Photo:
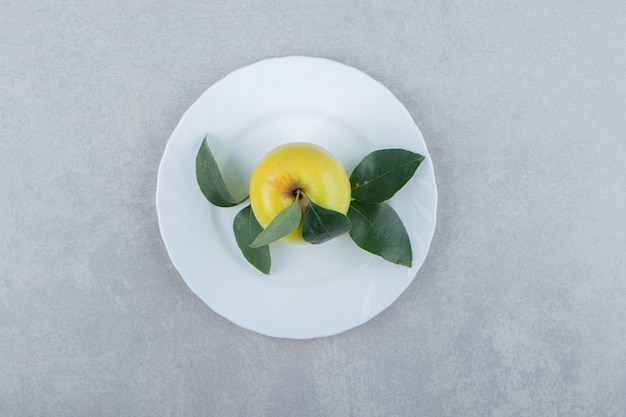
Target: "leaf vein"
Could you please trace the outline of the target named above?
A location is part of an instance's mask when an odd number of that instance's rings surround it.
[[[368,221],[369,225],[369,229],[373,228],[376,231],[381,235],[389,242],[391,243],[392,241],[387,233],[386,233],[378,227],[377,228],[376,224],[371,221],[369,217],[368,217],[362,212],[354,207],[351,208],[353,209]]]
[[[369,180],[361,184],[357,184],[356,186],[352,188],[353,191],[377,181],[393,172],[403,168],[409,165],[418,161],[418,159],[414,159],[398,166],[393,167],[392,169],[388,170]]]

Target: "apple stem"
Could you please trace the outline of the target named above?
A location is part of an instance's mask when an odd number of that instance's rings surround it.
[[[292,194],[297,198],[299,197],[299,193],[302,193],[303,191],[303,190],[299,185],[292,190]]]
[[[296,202],[297,200],[299,204],[303,213],[307,206],[308,197],[306,197],[306,195],[302,190],[298,188],[296,191]],[[300,200],[300,197],[301,195],[305,197],[304,199]]]

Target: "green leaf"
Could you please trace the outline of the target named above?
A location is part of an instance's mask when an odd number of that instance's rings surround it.
[[[327,209],[316,204],[305,195],[307,202],[307,206],[303,216],[302,236],[305,241],[314,244],[320,244],[349,231],[351,228],[350,220],[342,213],[332,210]]]
[[[374,204],[388,200],[407,183],[423,160],[425,156],[402,149],[383,149],[368,154],[355,168],[350,177],[352,198],[363,203]]]
[[[300,193],[299,191],[292,205],[282,210],[256,238],[251,244],[251,248],[257,248],[271,243],[287,235],[296,229],[299,225],[302,218],[302,214],[299,203]]]
[[[395,211],[386,203],[374,204],[368,204],[352,201],[348,213],[352,226],[350,236],[356,244],[365,250],[394,263],[410,267],[412,262],[412,252],[409,237],[401,220]]]
[[[240,201],[235,200],[231,195],[223,179],[216,161],[208,145],[207,140],[208,135],[206,135],[202,142],[196,157],[196,176],[198,184],[203,194],[211,204],[221,207],[230,207],[238,204],[245,200],[245,198]]]
[[[254,240],[263,230],[253,214],[250,204],[235,216],[233,223],[233,230],[237,244],[245,258],[256,268],[265,274],[269,274],[271,264],[271,260],[269,246],[265,246],[257,248],[251,248],[250,245]]]

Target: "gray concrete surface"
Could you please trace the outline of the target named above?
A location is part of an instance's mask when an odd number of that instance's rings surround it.
[[[165,1],[55,2],[3,0],[0,7],[0,416],[617,416],[626,416],[626,78],[626,3],[619,1],[448,2],[444,1]],[[410,288],[387,310],[363,326],[334,337],[304,341],[271,339],[239,328],[212,312],[189,291],[170,263],[159,234],[154,201],[157,168],[166,142],[183,111],[210,85],[234,69],[263,58],[294,54],[326,57],[355,66],[384,83],[404,103],[422,130],[434,161],[439,189],[438,226],[429,256]]]

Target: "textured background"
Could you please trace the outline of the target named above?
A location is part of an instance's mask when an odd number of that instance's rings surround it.
[[[108,2],[0,0],[0,416],[622,416],[626,415],[626,76],[626,4],[621,0],[492,2],[430,1],[113,1]],[[239,328],[212,312],[189,291],[170,263],[159,234],[154,199],[157,169],[166,141],[182,113],[210,85],[238,67],[269,57],[294,54],[327,57],[357,67],[382,82],[404,103],[423,132],[434,162],[439,190],[438,226],[429,256],[412,285],[390,308],[363,326],[334,337],[305,341],[271,339]]]

